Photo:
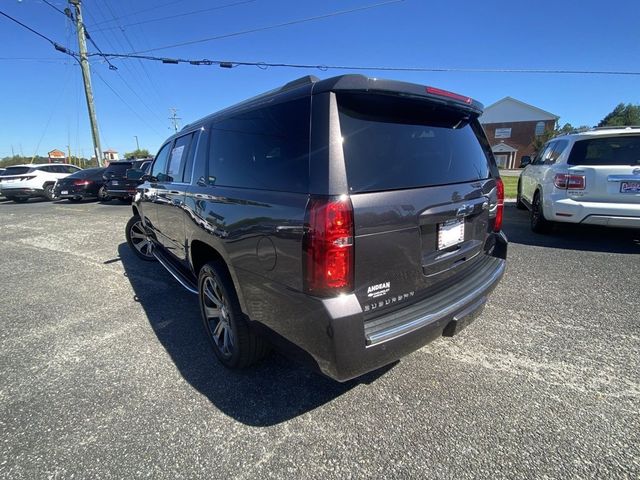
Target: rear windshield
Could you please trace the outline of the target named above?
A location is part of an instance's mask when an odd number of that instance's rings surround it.
[[[132,168],[132,163],[128,162],[124,162],[126,163],[113,163],[108,166],[106,170],[107,173],[114,174],[118,174],[125,175],[126,171],[127,170]]]
[[[460,183],[489,178],[489,153],[483,142],[483,133],[475,118],[470,118],[468,113],[412,99],[365,94],[349,94],[338,96],[340,122],[347,174],[350,190],[354,192],[368,192]]]
[[[640,135],[627,135],[621,136],[588,139],[576,141],[573,147],[568,160],[568,164],[573,165],[636,165],[640,164]]]
[[[8,167],[5,172],[2,173],[2,177],[3,176],[22,175],[28,173],[31,169],[30,167],[20,166],[16,167]]]

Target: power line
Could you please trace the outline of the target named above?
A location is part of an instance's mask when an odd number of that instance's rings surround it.
[[[58,12],[65,16],[68,16],[67,13],[46,0],[42,0],[43,2]]]
[[[75,57],[77,55],[72,51],[61,45],[45,35],[37,31],[11,16],[1,11],[0,10],[0,15],[5,17],[29,31],[50,43],[57,50]]]
[[[203,9],[182,13],[151,19],[136,22],[122,25],[123,26],[118,25],[114,26],[106,27],[96,30],[96,32],[118,29],[124,30],[127,27],[137,26],[164,20],[174,19],[180,17],[188,16],[206,12],[218,10],[231,7],[255,2],[256,0],[244,0],[238,2],[221,5],[209,8]]]
[[[174,1],[159,5],[155,5],[151,7],[143,9],[123,15],[119,17],[115,17],[112,19],[107,19],[102,21],[96,22],[92,25],[92,27],[119,20],[141,13],[148,12],[146,11],[156,10],[163,7],[172,5],[183,1],[185,0],[174,0]]]
[[[215,40],[233,37],[251,33],[259,32],[292,25],[328,18],[346,14],[375,8],[387,5],[403,2],[405,0],[389,0],[382,2],[363,6],[345,10],[337,11],[326,14],[294,20],[272,25],[250,29],[232,33],[215,36],[197,40],[188,41],[141,51],[131,52],[135,54],[145,53],[183,46],[207,42]]]
[[[178,64],[183,63],[198,66],[218,66],[224,68],[234,68],[240,66],[255,66],[262,69],[273,67],[304,69],[316,69],[321,71],[334,70],[373,71],[427,72],[458,73],[502,73],[525,74],[556,74],[579,75],[599,75],[640,76],[640,71],[592,70],[546,69],[534,69],[528,68],[516,69],[494,68],[467,68],[433,67],[406,67],[384,66],[342,65],[320,64],[309,64],[262,62],[230,61],[202,59],[173,58],[145,55],[105,53],[107,57],[124,59],[128,58],[162,62],[166,64]]]

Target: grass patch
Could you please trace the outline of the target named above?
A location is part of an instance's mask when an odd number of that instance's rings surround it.
[[[510,199],[515,199],[517,194],[517,185],[519,177],[511,176],[505,176],[501,177],[504,184],[505,190],[505,198]]]

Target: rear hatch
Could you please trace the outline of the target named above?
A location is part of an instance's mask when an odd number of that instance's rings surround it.
[[[626,134],[622,135],[592,138],[576,141],[568,158],[569,174],[574,175],[584,176],[584,188],[579,190],[568,190],[569,197],[582,201],[609,203],[635,203],[640,204],[640,134]]]
[[[467,109],[457,108],[423,99],[397,97],[367,93],[344,93],[337,96],[346,170],[354,213],[355,245],[355,291],[367,318],[401,308],[458,283],[488,257],[497,204],[496,171],[492,176],[492,158],[488,144],[475,114]]]
[[[137,181],[126,180],[126,174],[128,170],[134,168],[133,162],[113,162],[108,166],[103,175],[103,177],[106,181],[107,188],[115,190],[126,190],[130,188],[135,189],[138,183]]]

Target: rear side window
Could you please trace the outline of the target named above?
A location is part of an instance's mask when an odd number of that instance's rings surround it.
[[[29,167],[20,166],[16,167],[8,167],[2,175],[3,176],[22,175],[30,172],[31,168]]]
[[[308,189],[309,166],[308,162],[309,142],[310,97],[300,99],[247,112],[212,124],[209,161],[209,182],[217,185],[269,190],[307,193]]]
[[[555,164],[557,160],[562,154],[568,145],[569,142],[566,140],[558,140],[555,144],[553,150],[549,155],[545,162],[547,164]]]
[[[351,192],[368,192],[441,185],[468,182],[489,177],[489,157],[481,142],[482,131],[476,120],[469,118],[466,113],[416,100],[367,94],[347,94],[338,96],[339,115],[348,182]]]
[[[171,152],[167,174],[168,176],[167,181],[172,182],[181,182],[183,177],[183,173],[187,159],[189,156],[193,137],[193,133],[177,138]]]
[[[622,136],[589,139],[576,141],[569,156],[568,164],[573,165],[640,165],[640,135],[626,135]]]

